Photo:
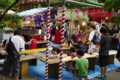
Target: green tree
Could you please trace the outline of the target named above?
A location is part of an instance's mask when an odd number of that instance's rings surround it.
[[[11,19],[12,20],[12,22],[18,21],[16,19],[13,18],[16,17],[16,15],[8,15],[8,14],[6,14],[8,10],[12,9],[12,10],[17,10],[18,7],[17,7],[17,3],[19,2],[19,0],[0,0],[0,31],[3,31],[3,28],[7,26],[10,27],[6,22],[9,19],[10,20]],[[11,16],[11,18],[9,18]],[[18,22],[16,22],[17,24]],[[18,19],[18,16],[17,16]],[[11,25],[13,27],[13,26]],[[16,27],[18,27],[16,26]],[[15,26],[15,25],[14,25]],[[15,27],[14,28],[15,28]]]
[[[99,2],[103,2],[104,4],[104,9],[107,9],[110,13],[113,9],[116,15],[115,19],[116,17],[115,22],[115,23],[119,24],[120,22],[120,14],[119,16],[118,11],[120,8],[120,0],[98,0]]]

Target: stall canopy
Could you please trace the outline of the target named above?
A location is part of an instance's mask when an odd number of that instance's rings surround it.
[[[73,10],[68,9],[65,13],[65,18],[71,20],[71,19],[76,20],[86,21],[86,23],[89,19],[87,13],[84,12],[78,9],[71,9]],[[58,13],[59,14],[55,17],[58,19],[62,19],[62,10],[58,10],[57,14]]]
[[[23,16],[25,16],[37,14],[42,12],[47,11],[47,8],[36,8],[28,10],[18,13],[18,15]],[[49,7],[52,9],[54,7]]]

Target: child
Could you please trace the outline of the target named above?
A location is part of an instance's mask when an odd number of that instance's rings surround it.
[[[60,56],[59,52],[60,54],[60,49],[57,47],[53,47],[52,51],[52,55],[49,56],[49,59],[53,59],[61,57]],[[63,54],[63,57],[67,56]]]
[[[28,37],[30,38],[30,41],[26,43],[29,45],[30,49],[36,49],[37,47],[37,41],[35,39],[34,40],[32,36]]]
[[[74,72],[74,75],[78,77],[79,78],[87,78],[88,71],[88,67],[89,63],[87,59],[82,56],[84,56],[84,52],[81,50],[79,50],[75,53],[77,53],[77,57],[80,59],[76,60],[75,67],[76,68],[72,68],[72,72]]]
[[[80,44],[81,51],[82,49],[85,54],[87,50],[86,51],[86,46],[81,42],[83,41],[78,41],[79,46]]]
[[[91,49],[89,53],[92,55],[93,53],[97,52],[98,54],[99,50],[99,46],[100,47],[99,43],[96,43],[94,47],[92,48]]]

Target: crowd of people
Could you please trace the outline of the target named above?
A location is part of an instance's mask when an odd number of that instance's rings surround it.
[[[72,67],[67,70],[70,70],[76,77],[83,78],[88,78],[88,67],[89,63],[88,60],[83,57],[85,53],[87,53],[91,55],[95,53],[96,51],[99,55],[98,58],[97,62],[98,61],[101,71],[101,74],[96,77],[100,79],[104,79],[107,77],[106,73],[108,61],[109,49],[111,41],[111,37],[109,34],[109,30],[107,26],[105,24],[101,25],[98,23],[94,21],[95,20],[91,18],[89,22],[86,26],[83,32],[81,32],[81,28],[77,21],[76,23],[75,21],[75,26],[74,26],[72,31],[70,27],[69,26],[69,21],[66,21],[64,25],[64,41],[67,42],[67,43],[70,48],[70,49],[67,55],[63,55],[65,56],[63,58],[67,56],[77,56],[79,59],[75,61],[72,62]],[[8,69],[8,65],[9,66],[13,65],[13,74],[12,74],[15,78],[15,80],[18,80],[20,66],[19,64],[19,60],[20,62],[18,54],[20,54],[21,50],[24,50],[25,48],[25,44],[30,45],[30,49],[36,49],[37,47],[37,42],[31,35],[29,42],[25,42],[24,39],[21,34],[22,33],[21,30],[17,30],[14,32],[14,36],[12,36],[9,40],[5,40],[3,43],[3,47],[5,48],[7,54],[6,55],[2,76],[2,80],[5,80],[6,76],[9,76],[10,71],[10,66]],[[60,43],[61,37],[61,23],[58,23],[54,21],[55,22],[51,23],[51,27],[49,29],[50,33],[49,31],[50,36],[49,37],[50,41],[51,41],[57,44],[62,44]],[[49,56],[49,59],[58,58],[60,57],[59,52],[60,54],[60,49],[56,47],[53,47],[52,54],[53,55]],[[118,48],[118,52],[116,57],[120,62],[120,42],[119,40]],[[11,48],[14,49],[14,52],[10,52],[8,45],[12,45],[13,42],[15,48]],[[42,24],[42,31],[46,36],[46,29],[47,31],[45,24]],[[18,53],[17,55],[13,54],[13,56],[18,56],[16,57],[12,57],[11,59],[10,53],[13,53],[17,51]],[[120,32],[119,32],[116,37],[116,38],[120,40]],[[120,68],[117,68],[116,71],[120,72]],[[87,38],[86,42],[83,41],[84,38]],[[84,37],[83,35],[84,33]]]

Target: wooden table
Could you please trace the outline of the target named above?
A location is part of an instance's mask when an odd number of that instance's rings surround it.
[[[46,48],[37,48],[39,49],[34,49],[24,50],[20,53],[24,54],[32,54],[40,52],[45,52],[46,50]],[[63,52],[67,54],[70,48],[68,47],[63,47]],[[52,48],[49,48],[49,50],[52,50]]]
[[[49,69],[48,67],[49,70],[48,75],[49,78],[58,78],[59,64],[59,59],[49,59],[48,61],[49,65],[48,64]],[[94,69],[96,60],[96,55],[92,55],[86,54],[85,55],[84,57],[88,59],[89,63],[89,69]],[[74,61],[78,59],[76,56],[74,59],[71,59],[71,56],[68,56],[62,59],[63,63],[64,62]],[[43,54],[38,54],[38,59],[39,59],[44,62],[45,62],[45,55]]]
[[[48,67],[49,70],[48,75],[49,78],[58,78],[59,64],[59,59],[49,59],[48,61],[49,65],[48,64],[49,69]],[[93,69],[95,69],[96,59],[98,55],[98,53],[94,53],[93,55],[87,54],[84,55],[84,57],[88,59],[89,63],[89,69],[95,70]],[[110,51],[109,52],[109,63],[112,64],[114,63],[114,59],[117,52],[117,51],[112,50]],[[78,59],[76,56],[74,59],[71,59],[71,56],[68,56],[62,59],[63,63],[64,62],[74,61]],[[39,60],[40,60],[44,62],[46,61],[45,56],[44,54],[38,54],[38,56],[37,56]],[[69,63],[69,65],[70,65],[70,64]]]
[[[33,55],[27,55],[25,56],[21,56],[20,59],[20,70],[19,79],[22,79],[22,76],[24,76],[28,74],[28,69],[29,65],[36,65],[37,63],[37,57]],[[0,65],[3,65],[4,63],[4,59],[2,59],[2,62],[1,60]]]

